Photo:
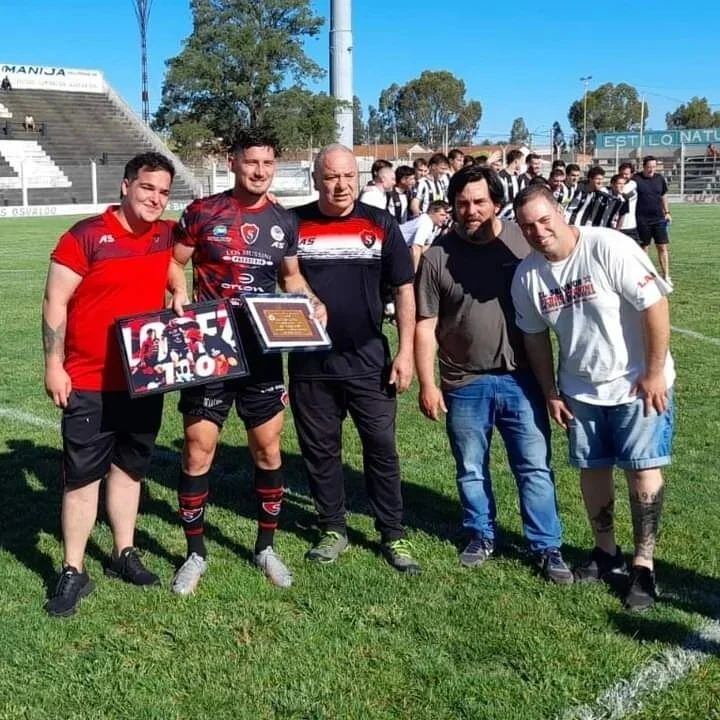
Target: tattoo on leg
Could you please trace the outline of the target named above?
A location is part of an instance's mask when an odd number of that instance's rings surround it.
[[[660,488],[656,493],[636,492],[630,492],[630,503],[636,555],[651,562],[659,533],[659,526],[664,496],[664,488]]]
[[[602,506],[595,515],[590,518],[595,531],[599,534],[610,534],[614,532],[614,499],[611,498],[606,505]]]

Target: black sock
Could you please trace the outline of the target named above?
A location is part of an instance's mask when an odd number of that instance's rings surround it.
[[[204,540],[204,517],[209,488],[208,473],[197,476],[191,476],[182,471],[178,488],[179,514],[187,542],[187,556],[196,553],[205,559],[207,555]]]
[[[266,470],[256,466],[254,470],[254,482],[257,505],[257,521],[258,527],[255,551],[257,553],[272,545],[274,540],[274,533],[277,526],[282,504],[283,492],[283,481],[281,468]]]

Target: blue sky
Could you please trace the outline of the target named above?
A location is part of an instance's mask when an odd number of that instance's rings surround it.
[[[365,106],[376,103],[381,90],[394,82],[405,83],[426,69],[451,71],[466,82],[468,99],[479,99],[484,107],[478,138],[507,136],[514,118],[523,115],[530,130],[543,137],[556,119],[569,134],[567,112],[571,103],[582,96],[581,76],[591,75],[590,89],[606,82],[628,82],[643,92],[650,107],[647,129],[664,129],[666,113],[695,95],[704,96],[720,110],[720,45],[715,38],[720,27],[720,1],[695,0],[691,4],[653,0],[597,2],[543,2],[519,0],[510,3],[475,0],[394,2],[390,0],[353,0],[354,88]],[[1,24],[0,62],[101,69],[115,89],[134,107],[140,107],[140,57],[137,25],[131,0],[64,0],[35,0],[26,3],[0,0]],[[158,106],[166,59],[177,54],[192,27],[187,0],[153,0],[149,34],[151,111]],[[307,51],[322,67],[328,68],[328,32],[330,0],[312,0],[316,12],[328,19],[321,35],[307,42]],[[314,88],[328,90],[327,78]]]

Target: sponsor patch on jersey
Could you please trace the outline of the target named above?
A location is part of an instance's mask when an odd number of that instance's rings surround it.
[[[106,234],[101,236],[99,240],[99,244],[110,244],[115,242],[115,238],[111,235],[110,234]]]
[[[273,225],[271,228],[270,233],[274,241],[278,242],[283,241],[285,237],[285,233],[281,227],[277,225]]]
[[[246,244],[250,245],[254,244],[257,239],[259,235],[259,228],[256,224],[248,223],[243,223],[240,228],[240,232],[242,237]]]
[[[376,235],[370,231],[365,230],[360,233],[360,237],[362,242],[366,248],[371,248],[375,243],[377,239]]]
[[[226,237],[228,234],[228,229],[226,225],[215,225],[213,229],[212,233],[214,237]]]

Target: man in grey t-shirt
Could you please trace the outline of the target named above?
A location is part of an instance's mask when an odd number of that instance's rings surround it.
[[[497,215],[503,200],[503,187],[496,173],[489,168],[473,166],[457,172],[450,181],[449,198],[457,222],[453,230],[430,246],[421,261],[415,283],[418,320],[415,335],[415,359],[420,385],[419,404],[423,413],[434,421],[447,412],[447,430],[456,465],[456,477],[464,515],[462,524],[472,537],[460,556],[461,565],[478,568],[495,551],[496,509],[489,471],[489,452],[493,427],[497,427],[506,446],[509,462],[518,486],[524,533],[545,577],[557,583],[572,584],[573,576],[560,554],[561,536],[553,476],[550,468],[549,423],[542,393],[528,367],[521,334],[516,325],[510,291],[515,268],[530,250],[516,224],[500,220]],[[438,350],[441,388],[435,384],[434,362]]]

